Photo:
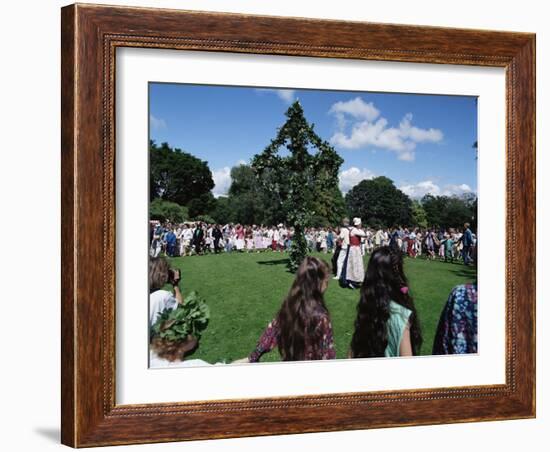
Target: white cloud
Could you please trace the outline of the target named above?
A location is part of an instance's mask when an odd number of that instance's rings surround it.
[[[348,169],[340,172],[339,177],[339,186],[341,191],[345,194],[360,182],[366,179],[371,179],[375,176],[373,172],[365,168],[361,169],[355,167],[351,167]]]
[[[152,129],[163,129],[167,127],[165,120],[160,118],[156,118],[153,114],[150,114],[150,124]]]
[[[426,142],[440,142],[443,138],[443,133],[438,129],[431,128],[429,129],[421,129],[416,127],[411,124],[413,117],[412,113],[407,113],[404,117],[400,123],[399,129],[401,133],[404,138],[408,138],[417,143]]]
[[[346,102],[342,101],[337,102],[331,106],[329,113],[334,114],[339,121],[340,125],[345,125],[345,115],[349,115],[356,119],[360,119],[372,122],[379,116],[380,112],[374,105],[372,102],[366,104],[359,96],[354,99]]]
[[[259,93],[271,93],[276,94],[279,98],[285,102],[285,103],[290,104],[294,101],[296,97],[296,93],[295,90],[289,89],[271,89],[259,88],[255,90],[255,91]]]
[[[212,175],[214,182],[215,186],[212,190],[213,195],[217,198],[221,196],[227,196],[232,181],[231,176],[231,167],[226,166],[222,168],[212,171]],[[235,166],[244,165],[249,165],[245,160],[241,159],[242,160],[238,160]]]
[[[471,193],[474,191],[466,184],[462,184],[458,185],[446,185],[441,193],[446,196],[455,196],[453,195],[459,196],[466,193]]]
[[[278,97],[284,101],[289,104],[293,102],[295,98],[295,91],[293,90],[283,89],[281,90],[275,90]]]
[[[229,167],[226,167],[213,171],[212,174],[215,185],[212,191],[215,197],[223,196],[227,195],[228,192],[231,185],[231,174],[230,176],[231,168]]]
[[[436,196],[441,194],[441,190],[439,186],[430,180],[426,180],[415,184],[404,185],[398,188],[410,197],[415,199],[420,198],[427,194],[431,194]]]
[[[329,112],[335,116],[339,130],[331,137],[331,144],[347,149],[357,149],[371,146],[395,152],[400,160],[411,161],[415,158],[415,150],[417,143],[429,142],[437,143],[443,140],[443,134],[441,130],[432,128],[422,129],[412,125],[413,114],[407,113],[400,122],[398,127],[390,127],[387,119],[380,116],[380,112],[372,102],[366,103],[358,97],[346,102],[339,101],[332,105]]]
[[[456,185],[450,184],[441,187],[431,180],[426,180],[413,184],[403,185],[398,188],[412,198],[417,199],[421,198],[427,194],[430,194],[436,196],[459,196],[468,193],[473,193],[474,191],[466,184],[460,184]]]

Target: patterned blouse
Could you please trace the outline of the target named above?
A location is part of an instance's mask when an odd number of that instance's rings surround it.
[[[316,360],[335,359],[336,355],[333,339],[332,325],[327,314],[323,314],[319,319],[316,331],[322,339],[320,344],[316,349],[306,342],[305,360]],[[258,362],[262,355],[272,350],[277,346],[280,335],[279,320],[275,319],[270,322],[260,338],[254,351],[249,356],[249,362]]]
[[[451,293],[441,315],[434,342],[433,351],[433,355],[477,353],[478,337],[477,338],[478,330],[477,315],[478,311],[477,294],[477,284],[469,284],[459,285],[454,288]]]

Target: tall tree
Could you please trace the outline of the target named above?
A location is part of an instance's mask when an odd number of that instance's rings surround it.
[[[412,225],[412,203],[409,197],[395,186],[392,180],[383,176],[371,179],[362,181],[351,189],[346,195],[345,200],[349,215],[361,217],[364,223],[370,226],[377,227],[390,227],[394,225]]]
[[[159,147],[154,141],[150,141],[149,153],[150,157],[150,201],[156,198],[177,203],[181,205],[186,205],[192,200],[208,194],[214,186],[212,175],[207,163],[177,148],[172,148],[166,143],[162,143]]]
[[[315,200],[318,195],[338,188],[338,172],[343,160],[330,145],[314,132],[314,126],[309,124],[305,118],[302,106],[296,100],[285,113],[287,119],[275,137],[262,153],[253,158],[252,167],[256,174],[259,182],[280,202],[282,210],[287,212],[286,223],[294,229],[288,269],[294,272],[307,254],[307,245],[304,234],[305,227],[310,223],[315,211]],[[290,154],[282,157],[279,153],[284,145]],[[310,153],[309,148],[317,148],[317,153]]]

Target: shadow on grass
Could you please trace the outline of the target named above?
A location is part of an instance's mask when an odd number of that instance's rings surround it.
[[[469,278],[473,281],[477,278],[477,268],[475,267],[463,267],[459,269],[451,269],[450,271],[458,276],[462,277]]]
[[[288,265],[290,261],[288,258],[284,258],[282,259],[278,259],[263,261],[258,261],[257,264],[262,265]]]

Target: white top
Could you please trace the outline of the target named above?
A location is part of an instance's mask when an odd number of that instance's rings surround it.
[[[355,236],[364,237],[366,236],[366,234],[362,229],[355,227],[349,232],[352,234]],[[349,233],[348,234],[348,242],[349,240]]]
[[[342,248],[346,248],[348,247],[350,242],[349,239],[350,232],[348,228],[347,227],[343,227],[345,228],[342,228],[339,235],[339,239],[343,240],[342,241]]]
[[[173,309],[177,306],[177,301],[171,292],[164,290],[158,290],[151,293],[149,297],[149,303],[150,325],[151,327],[155,322],[159,314],[166,308]]]

